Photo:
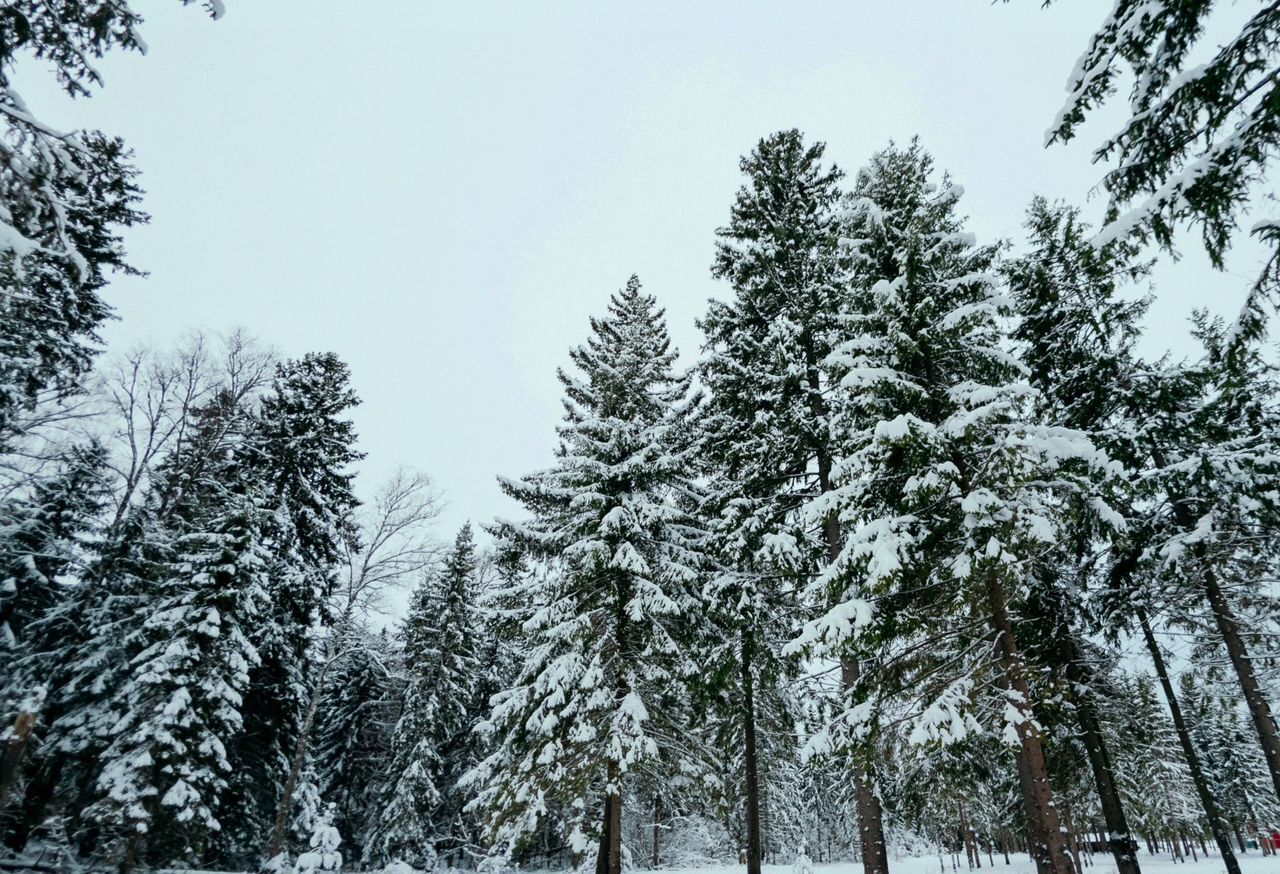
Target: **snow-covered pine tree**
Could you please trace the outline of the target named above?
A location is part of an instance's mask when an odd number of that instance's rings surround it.
[[[107,496],[103,472],[105,461],[103,447],[93,443],[67,451],[61,466],[52,476],[36,480],[29,495],[16,497],[0,508],[0,651],[7,655],[0,664],[0,724],[10,727],[0,761],[0,810],[4,809],[21,779],[29,750],[39,742],[33,737],[48,698],[49,666],[42,657],[38,624],[46,620],[70,593],[73,580],[93,558],[94,545],[91,541],[99,524],[98,518]]]
[[[345,630],[339,625],[333,632],[343,638],[344,654],[330,667],[321,693],[325,702],[316,719],[314,767],[319,777],[319,795],[334,805],[333,825],[349,837],[355,847],[365,846],[383,798],[380,793],[390,755],[391,733],[395,719],[397,688],[392,673],[395,656],[385,632],[377,633],[359,626]]]
[[[0,507],[0,649],[10,649],[11,657],[0,671],[2,680],[16,664],[12,653],[19,650],[28,627],[59,602],[64,584],[59,578],[84,564],[89,547],[85,540],[93,535],[107,497],[104,477],[105,449],[95,442],[70,449],[54,475],[36,481],[30,493]]]
[[[256,415],[250,464],[272,518],[266,532],[272,557],[267,609],[253,636],[262,661],[253,672],[244,705],[245,731],[232,753],[235,800],[242,813],[230,842],[240,853],[264,852],[269,859],[283,850],[291,815],[292,796],[304,769],[314,713],[312,690],[320,675],[316,647],[325,626],[333,620],[329,607],[339,565],[345,558],[344,546],[356,538],[353,510],[360,504],[354,494],[352,465],[364,456],[356,448],[354,425],[347,416],[359,400],[351,388],[348,366],[332,353],[312,353],[280,365]],[[266,839],[269,846],[254,845]]]
[[[758,768],[755,733],[757,684],[777,675],[783,610],[779,570],[803,574],[830,561],[841,535],[834,518],[805,525],[796,514],[808,496],[830,488],[831,460],[838,450],[832,445],[822,364],[836,344],[840,326],[842,277],[837,209],[841,171],[823,165],[824,145],[806,145],[799,130],[785,130],[764,139],[740,163],[748,182],[738,191],[729,224],[720,230],[713,273],[731,284],[733,295],[728,301],[712,300],[700,325],[706,337],[699,373],[711,394],[703,424],[703,452],[711,485],[707,509],[724,569],[706,589],[718,624],[727,629],[714,660],[728,668],[719,677],[734,688],[744,753],[748,872],[759,874],[761,859]],[[863,839],[862,857],[867,874],[883,874],[888,869],[879,807],[865,757],[855,763],[856,798]],[[857,676],[857,655],[845,659],[846,674]]]
[[[1088,116],[1114,94],[1126,66],[1134,76],[1127,118],[1120,129],[1094,149],[1094,159],[1116,162],[1102,181],[1117,208],[1133,207],[1102,230],[1101,239],[1115,239],[1134,231],[1172,249],[1175,229],[1183,222],[1200,227],[1209,257],[1220,267],[1238,222],[1280,144],[1277,110],[1280,90],[1272,74],[1280,57],[1280,9],[1261,3],[1230,38],[1212,48],[1206,63],[1192,63],[1211,32],[1216,34],[1222,12],[1211,3],[1176,0],[1118,0],[1093,35],[1068,80],[1068,99],[1048,130],[1047,144],[1070,141]],[[1274,241],[1275,229],[1268,226],[1264,234]]]
[[[97,782],[103,797],[85,812],[121,849],[120,871],[127,874],[139,859],[139,844],[145,840],[149,858],[165,862],[202,863],[208,837],[221,830],[219,810],[231,767],[226,751],[242,730],[241,706],[251,670],[260,661],[252,639],[257,621],[267,605],[269,556],[263,534],[267,516],[251,486],[240,484],[201,526],[177,538],[175,562],[152,596],[147,617],[132,648],[138,649],[128,678],[117,692],[120,719],[111,729],[112,741],[99,757],[101,772]]]
[[[471,527],[465,524],[439,570],[421,582],[402,631],[405,684],[401,714],[392,734],[381,806],[366,851],[366,860],[384,863],[397,859],[421,867],[429,867],[440,853],[453,852],[469,844],[471,837],[462,817],[465,800],[458,785],[461,775],[475,763],[471,748],[475,695],[479,677],[478,638],[474,599],[477,559]]]
[[[113,49],[142,50],[139,28],[143,18],[124,0],[92,5],[52,5],[41,0],[11,0],[0,17],[0,288],[0,446],[12,436],[13,416],[33,404],[38,393],[50,388],[59,394],[77,390],[99,345],[96,330],[111,310],[99,294],[112,270],[129,272],[120,236],[122,229],[147,220],[137,207],[140,194],[128,151],[120,140],[93,131],[62,134],[43,123],[13,85],[14,68],[22,56],[51,68],[60,86],[71,96],[87,95],[103,82],[95,61]],[[205,9],[216,18],[222,11],[222,0],[204,0]]]
[[[1182,673],[1180,680],[1180,697],[1185,706],[1193,738],[1208,780],[1216,797],[1222,800],[1222,816],[1233,830],[1238,844],[1242,834],[1257,834],[1260,825],[1265,827],[1276,821],[1280,813],[1261,750],[1258,746],[1248,714],[1240,705],[1237,692],[1215,666],[1197,666]]]
[[[1133,245],[1121,241],[1095,248],[1077,210],[1036,198],[1028,211],[1029,251],[1003,266],[1020,322],[1014,334],[1031,383],[1038,393],[1038,412],[1044,422],[1083,430],[1114,459],[1122,459],[1131,466],[1141,461],[1132,442],[1131,401],[1137,359],[1134,350],[1147,300],[1122,297],[1123,284],[1136,282],[1147,273]],[[1068,710],[1077,727],[1092,770],[1112,854],[1121,874],[1137,874],[1137,843],[1128,826],[1112,760],[1100,721],[1098,695],[1114,689],[1088,653],[1087,638],[1102,629],[1102,616],[1090,599],[1098,551],[1106,546],[1108,533],[1093,523],[1086,505],[1077,512],[1060,542],[1037,561],[1026,609],[1025,634],[1031,657],[1050,671],[1055,683],[1072,703]]]
[[[838,488],[812,502],[808,511],[817,520],[836,513],[847,528],[839,556],[812,586],[828,609],[808,626],[799,641],[838,655],[849,639],[865,635],[892,643],[897,653],[889,664],[907,670],[914,654],[924,656],[931,682],[918,686],[898,678],[898,688],[923,694],[922,736],[961,740],[972,728],[963,716],[974,684],[1002,703],[995,727],[1016,752],[1033,854],[1041,873],[1072,871],[1047,771],[1042,726],[1036,721],[1029,665],[1019,643],[1017,624],[1032,560],[1062,536],[1061,498],[1086,487],[1083,468],[1102,459],[1084,434],[1068,429],[1043,426],[1032,420],[1035,393],[1010,351],[1005,322],[1011,306],[993,266],[995,247],[978,247],[955,209],[961,191],[947,180],[934,182],[931,157],[915,142],[878,153],[858,176],[850,198],[849,230],[853,257],[848,338],[828,361],[841,391],[831,400],[842,451],[834,466]],[[949,651],[954,661],[946,669],[940,661]],[[951,682],[938,689],[945,669]]]
[[[657,691],[683,681],[694,669],[682,647],[694,602],[699,536],[683,508],[694,495],[686,430],[691,401],[688,376],[674,372],[676,358],[661,311],[634,276],[611,300],[606,317],[592,319],[589,340],[569,353],[578,373],[561,372],[565,412],[555,466],[518,480],[500,480],[503,490],[532,514],[528,521],[497,523],[499,540],[527,553],[538,565],[523,581],[525,662],[515,686],[495,696],[492,713],[482,727],[497,748],[467,776],[479,789],[471,808],[490,814],[492,836],[510,848],[555,805],[569,811],[571,851],[580,859],[589,846],[585,821],[605,805],[602,870],[618,874],[622,866],[622,799],[636,764],[657,755],[662,740],[650,728],[662,722]]]

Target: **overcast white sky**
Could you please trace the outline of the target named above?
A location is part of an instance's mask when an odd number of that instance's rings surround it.
[[[695,319],[718,288],[709,275],[714,236],[740,183],[737,158],[768,132],[794,126],[829,144],[828,156],[852,172],[877,148],[916,134],[967,191],[963,203],[981,240],[1016,236],[1032,193],[1083,201],[1099,177],[1086,148],[1114,127],[1115,112],[1102,115],[1071,148],[1041,148],[1073,63],[1112,0],[1072,0],[1042,11],[1039,0],[883,0],[636,2],[411,2],[407,0],[230,0],[220,22],[170,0],[146,4],[148,56],[115,55],[101,64],[107,88],[91,100],[68,103],[29,64],[17,81],[36,115],[64,127],[94,126],[124,136],[136,151],[153,223],[128,235],[132,260],[151,276],[115,282],[107,295],[122,319],[105,332],[111,348],[170,340],[190,328],[244,327],[288,354],[333,349],[350,363],[363,405],[358,414],[366,491],[399,463],[429,471],[451,500],[443,527],[512,512],[494,484],[494,474],[518,475],[548,463],[560,410],[554,370],[587,332],[587,320],[634,271],[667,308],[673,334],[687,358],[698,350]],[[1184,318],[1194,304],[1235,312],[1256,259],[1246,250],[1225,275],[1210,272],[1193,246],[1186,260],[1162,271],[1148,348],[1185,348]]]

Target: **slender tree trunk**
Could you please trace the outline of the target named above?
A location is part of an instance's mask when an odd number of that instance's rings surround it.
[[[1240,874],[1239,864],[1231,847],[1217,803],[1212,794],[1202,769],[1199,756],[1192,743],[1188,729],[1166,667],[1164,659],[1144,609],[1138,609],[1136,615],[1174,723],[1176,733],[1195,788],[1228,874]]]
[[[318,712],[323,686],[329,665],[328,661],[321,672],[309,703],[290,764],[290,769],[278,805],[267,858],[274,859],[284,850],[293,798],[306,760],[310,738]]]
[[[759,791],[755,716],[752,642],[748,633],[743,632],[741,644],[741,676],[743,700],[743,713],[745,742],[744,759],[746,783],[746,818],[747,840],[746,856],[747,874],[761,874],[760,796]]]
[[[1241,635],[1239,623],[1222,589],[1215,570],[1206,562],[1204,544],[1196,544],[1195,553],[1200,562],[1204,591],[1216,624],[1239,682],[1266,760],[1276,795],[1280,799],[1280,732],[1256,676],[1247,648]],[[1173,508],[1176,521],[1183,529],[1191,530],[1197,522],[1189,507],[1174,495]],[[1166,461],[1163,450],[1159,445],[1152,445],[1152,457],[1158,466],[1165,467]]]
[[[1079,843],[1079,837],[1074,825],[1069,806],[1064,802],[1061,808],[1066,831],[1068,845],[1074,864],[1075,871],[1079,874],[1083,871]]]
[[[118,869],[119,874],[131,874],[136,865],[137,857],[137,851],[141,836],[137,831],[133,831],[125,844],[124,853],[119,864]]]
[[[609,842],[608,863],[606,874],[621,874],[622,870],[621,852],[622,834],[622,797],[618,785],[621,776],[619,772],[614,778],[615,792],[609,796]]]
[[[1072,864],[1064,840],[1060,821],[1054,802],[1040,733],[1031,708],[1030,688],[1000,580],[992,573],[986,580],[986,591],[998,665],[1008,685],[1011,702],[1019,713],[1019,722],[1015,727],[1020,743],[1021,758],[1025,764],[1024,797],[1029,825],[1034,822],[1036,842],[1033,852],[1039,874],[1073,874]]]
[[[609,860],[609,855],[611,844],[611,796],[606,795],[603,803],[602,814],[602,827],[596,864],[596,874],[608,874]]]
[[[1115,782],[1115,770],[1103,737],[1099,718],[1089,692],[1076,697],[1076,716],[1082,731],[1082,740],[1090,765],[1107,831],[1107,844],[1116,863],[1118,874],[1141,874],[1136,855],[1138,845],[1128,826],[1121,798]]]
[[[658,868],[660,861],[660,824],[662,811],[660,798],[655,797],[653,815],[652,840],[652,852],[651,867],[655,869]]]
[[[1236,618],[1212,568],[1205,567],[1203,573],[1205,591],[1218,629],[1241,687],[1265,757],[1276,794],[1280,799],[1280,734],[1256,675]]]

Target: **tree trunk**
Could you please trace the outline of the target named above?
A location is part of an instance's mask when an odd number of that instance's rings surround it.
[[[662,810],[660,798],[655,797],[653,815],[652,838],[652,850],[651,867],[655,869],[659,867],[660,859],[660,823]]]
[[[854,792],[863,870],[864,874],[888,874],[887,845],[884,837],[881,805],[878,797],[869,782],[860,756],[855,756],[851,774]],[[860,666],[856,660],[846,659],[841,662],[841,674],[843,687],[848,690],[855,686],[860,676]]]
[[[1205,560],[1204,544],[1197,544],[1193,551],[1200,561],[1204,590],[1217,627],[1240,685],[1264,754],[1277,798],[1280,798],[1280,733],[1258,681],[1237,621],[1214,570]],[[1183,529],[1190,530],[1198,523],[1188,506],[1172,494],[1174,518]],[[1159,445],[1152,445],[1152,458],[1159,467],[1166,467],[1166,461],[1163,450]]]
[[[1019,721],[1015,728],[1020,743],[1020,756],[1024,766],[1023,778],[1024,799],[1029,827],[1034,844],[1032,852],[1039,874],[1073,874],[1072,865],[1063,837],[1061,825],[1052,795],[1040,732],[1031,709],[1030,687],[1005,599],[1004,591],[995,575],[991,573],[986,580],[986,591],[998,665],[1007,684],[1011,704],[1018,710]]]
[[[618,785],[617,774],[614,780],[615,792],[609,796],[609,814],[608,821],[609,847],[606,874],[621,874],[622,870],[621,854],[622,832],[621,816],[622,812],[622,798]]]
[[[285,784],[279,801],[267,858],[274,859],[284,850],[293,796],[306,760],[310,736],[314,726],[322,693],[322,689],[328,667],[327,662],[318,679],[306,712]]]
[[[4,836],[4,844],[16,852],[21,852],[26,846],[33,830],[44,821],[46,812],[60,781],[66,756],[51,756],[48,764],[41,767],[37,776],[28,783],[19,809],[8,818],[9,823]],[[6,817],[0,817],[0,824],[5,823]]]
[[[608,874],[609,856],[611,842],[610,838],[611,830],[611,796],[606,795],[603,803],[602,816],[602,828],[596,864],[596,874]]]
[[[1089,761],[1107,830],[1107,843],[1116,863],[1118,874],[1141,874],[1136,855],[1138,845],[1127,824],[1122,801],[1115,782],[1115,770],[1103,737],[1097,712],[1088,692],[1076,697],[1076,716],[1082,731],[1082,741]]]
[[[1199,756],[1192,743],[1189,732],[1167,670],[1164,659],[1152,630],[1145,610],[1139,608],[1136,612],[1141,630],[1169,708],[1182,751],[1192,777],[1193,783],[1225,866],[1229,874],[1240,874],[1239,864],[1231,847],[1217,803],[1212,794],[1202,769]]]
[[[1206,567],[1203,572],[1204,587],[1218,629],[1241,687],[1265,757],[1276,794],[1280,799],[1280,733],[1258,681],[1237,621],[1213,569]]]
[[[761,874],[760,798],[759,794],[754,697],[753,659],[752,644],[749,633],[744,632],[741,643],[741,676],[743,700],[744,739],[745,743],[744,757],[746,792],[746,818],[747,840],[746,856],[747,874]]]

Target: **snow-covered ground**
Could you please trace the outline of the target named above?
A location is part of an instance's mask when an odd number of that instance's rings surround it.
[[[1143,874],[1217,874],[1226,870],[1217,855],[1201,856],[1199,861],[1175,862],[1167,853],[1151,856],[1142,851],[1139,861]],[[951,858],[945,858],[945,869],[940,869],[939,858],[935,857],[890,858],[890,874],[971,874],[961,857],[958,868],[953,872]],[[982,869],[975,869],[974,874],[1035,874],[1035,864],[1025,855],[1011,855],[1010,864],[1006,866],[1002,857],[996,855],[994,869],[990,868],[984,855]],[[1263,857],[1260,851],[1252,850],[1246,854],[1237,854],[1243,874],[1280,874],[1280,856]],[[664,874],[744,874],[745,865],[713,865],[693,868],[659,869]],[[1115,874],[1117,868],[1109,856],[1094,855],[1092,865],[1085,859],[1083,874]],[[829,865],[813,865],[813,874],[863,874],[860,863],[841,863]],[[763,865],[764,874],[804,874],[792,864]],[[646,869],[635,869],[637,874]]]

